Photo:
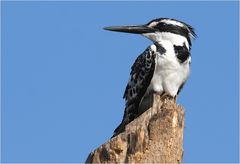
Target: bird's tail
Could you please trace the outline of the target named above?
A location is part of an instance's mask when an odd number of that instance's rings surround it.
[[[125,109],[123,118],[121,123],[114,131],[114,133],[112,137],[110,138],[112,138],[119,134],[120,132],[121,134],[124,130],[125,132],[125,128],[127,124],[134,120],[137,116],[137,108],[135,104],[130,104],[132,105],[127,106]]]

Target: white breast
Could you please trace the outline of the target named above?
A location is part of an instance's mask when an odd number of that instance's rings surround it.
[[[152,90],[160,94],[164,91],[168,94],[173,97],[177,94],[178,90],[182,84],[186,81],[188,77],[190,72],[190,68],[189,63],[191,59],[190,56],[184,63],[180,63],[176,57],[172,43],[167,41],[160,42],[160,44],[166,49],[166,53],[164,54],[157,53],[155,61],[156,62],[155,71],[149,87],[148,91]]]

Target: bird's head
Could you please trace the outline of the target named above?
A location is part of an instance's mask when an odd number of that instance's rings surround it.
[[[163,18],[159,18],[153,20],[146,24],[142,25],[121,26],[117,26],[105,27],[104,29],[106,30],[129,33],[140,34],[148,38],[154,42],[159,42],[163,40],[167,40],[171,42],[172,42],[172,44],[181,46],[185,44],[190,50],[191,46],[191,40],[196,37],[196,35],[193,28],[189,25],[181,21],[176,20],[176,19]]]

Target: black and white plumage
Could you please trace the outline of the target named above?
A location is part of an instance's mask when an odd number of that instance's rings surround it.
[[[166,95],[175,98],[181,90],[189,75],[190,71],[191,55],[190,57],[191,41],[196,35],[192,27],[185,23],[174,19],[164,18],[158,18],[160,19],[155,19],[144,25],[132,26],[114,26],[105,28],[106,30],[139,34],[143,35],[154,42],[154,44],[150,46],[141,54],[138,57],[135,61],[131,69],[130,78],[124,93],[124,97],[126,101],[126,105],[122,122],[114,131],[114,136],[125,130],[125,126],[145,111],[150,99],[151,99],[152,93],[157,93],[161,95]]]

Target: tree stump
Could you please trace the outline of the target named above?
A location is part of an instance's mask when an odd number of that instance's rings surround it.
[[[181,106],[177,105],[173,99],[166,99],[162,101],[161,100],[159,95],[154,95],[152,107],[145,112],[126,126],[126,130],[113,138],[112,138],[104,144],[90,153],[85,163],[182,163],[183,151],[182,145],[183,145],[184,117],[184,110]]]

